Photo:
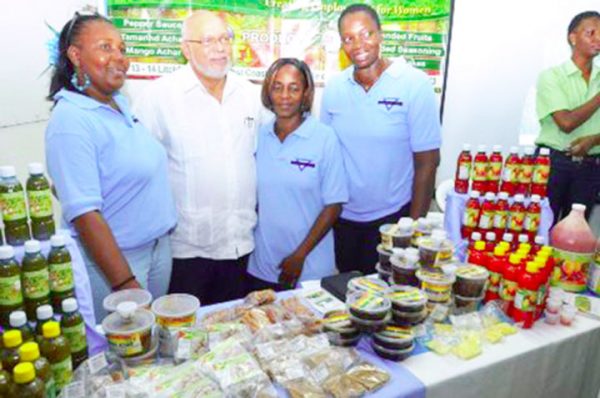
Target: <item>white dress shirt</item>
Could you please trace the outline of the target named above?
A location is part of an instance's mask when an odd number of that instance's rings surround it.
[[[254,156],[256,135],[263,109],[260,98],[259,88],[233,73],[228,73],[221,104],[211,96],[190,67],[186,66],[153,82],[141,97],[134,99],[134,113],[147,128],[160,140],[167,150],[169,163],[169,174],[178,213],[178,224],[172,235],[172,250],[174,258],[187,258],[200,257],[214,259],[236,259],[254,250],[253,229],[256,223],[256,169]]]

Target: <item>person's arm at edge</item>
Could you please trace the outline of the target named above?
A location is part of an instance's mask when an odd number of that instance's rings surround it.
[[[410,218],[417,219],[426,214],[429,208],[431,200],[433,196],[436,172],[440,162],[440,154],[439,149],[413,153],[414,168],[413,187],[410,211]]]
[[[564,133],[569,134],[588,120],[600,107],[600,93],[598,93],[588,101],[576,108],[571,110],[560,110],[552,113],[552,118],[558,126]]]

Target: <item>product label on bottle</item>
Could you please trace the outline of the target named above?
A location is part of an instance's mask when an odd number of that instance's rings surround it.
[[[585,290],[587,281],[588,271],[593,259],[594,253],[577,253],[554,248],[553,255],[555,262],[555,267],[552,279],[553,284],[567,291],[578,292]]]
[[[524,212],[513,212],[510,217],[509,220],[508,230],[513,231],[519,232],[523,230],[523,226],[524,222],[525,214]]]
[[[494,215],[494,212],[486,211],[483,211],[479,220],[479,228],[486,230],[491,228]]]
[[[62,330],[64,335],[67,339],[70,345],[71,351],[73,353],[79,352],[87,348],[86,333],[85,325],[82,321],[81,323],[75,326],[67,327],[63,327]]]
[[[519,288],[516,292],[514,299],[514,304],[515,308],[523,312],[531,312],[535,310],[537,303],[537,291],[528,290]]]
[[[592,265],[589,272],[589,278],[587,286],[588,286],[589,290],[595,293],[596,294],[600,295],[600,262],[597,261],[596,264]]]
[[[71,290],[74,286],[72,266],[71,262],[66,263],[58,264],[49,263],[49,283],[50,291],[57,293],[59,293]]]
[[[502,274],[495,272],[489,271],[488,283],[487,287],[487,291],[494,293],[498,293],[500,288],[501,278],[502,280]]]
[[[550,166],[548,165],[538,165],[534,167],[533,171],[532,180],[533,184],[547,184],[548,180],[549,180]]]
[[[528,184],[532,182],[533,166],[531,165],[522,165],[521,167],[521,171],[519,177],[519,182],[524,184]]]
[[[514,164],[506,164],[503,171],[503,176],[502,180],[506,182],[517,182],[517,181],[519,177],[519,166]]]
[[[122,335],[108,335],[107,339],[113,351],[114,351],[119,355],[123,357],[131,356],[142,353],[143,349],[140,333],[132,333],[134,334]]]
[[[49,295],[49,273],[47,268],[45,268],[40,270],[22,273],[22,280],[24,297],[28,299],[33,299],[45,297]]]
[[[46,393],[45,397],[50,398],[55,398],[56,396],[56,386],[53,375],[50,375],[49,380],[45,381],[45,393]]]
[[[525,231],[536,233],[538,231],[540,223],[541,216],[540,213],[527,213],[527,214],[524,221],[524,227]]]
[[[475,208],[471,208],[467,207],[464,214],[463,219],[463,225],[469,227],[473,227],[473,228],[477,226],[479,215],[479,209]]]
[[[8,277],[0,277],[0,305],[14,305],[21,304],[23,300],[21,289],[21,284],[20,275]]]
[[[473,171],[473,175],[472,177],[473,181],[486,181],[488,176],[488,166],[486,162],[475,162],[474,164]]]
[[[546,295],[546,291],[547,289],[545,284],[541,284],[543,285],[540,285],[540,289],[538,290],[537,301],[537,305],[540,306],[544,301]]]
[[[463,180],[468,180],[470,176],[471,172],[471,163],[469,162],[462,162],[459,164],[458,173],[458,179]]]
[[[69,356],[60,362],[56,363],[50,365],[55,383],[58,390],[60,390],[71,382],[73,373],[71,358],[72,357]]]
[[[502,166],[502,162],[491,162],[488,171],[488,180],[493,181],[499,181],[501,177]]]
[[[500,285],[499,290],[499,294],[502,300],[507,301],[513,301],[515,297],[518,287],[518,283],[510,280],[502,279]]]
[[[507,222],[508,218],[508,212],[506,211],[496,211],[493,222],[493,227],[499,229],[505,229],[506,227]]]
[[[2,216],[4,221],[14,221],[24,219],[26,219],[27,215],[26,210],[26,206],[24,194],[21,190],[17,192],[7,193],[0,194],[0,210],[2,210]]]
[[[28,191],[27,194],[29,204],[30,214],[31,218],[38,218],[52,216],[53,212],[52,207],[52,197],[50,189],[35,191]]]

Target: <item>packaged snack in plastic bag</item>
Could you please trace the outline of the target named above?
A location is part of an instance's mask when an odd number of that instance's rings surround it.
[[[282,323],[277,323],[263,327],[256,332],[253,337],[253,340],[255,344],[273,340],[276,340],[284,338],[288,336],[289,332]]]
[[[252,334],[249,328],[244,324],[233,322],[229,322],[227,323],[217,323],[206,326],[205,329],[208,335],[208,347],[211,349],[220,343],[230,338],[235,338],[241,341],[250,341],[252,338]]]
[[[193,328],[184,328],[174,332],[174,338],[175,342],[174,347],[174,355],[173,355],[175,363],[179,363],[191,359],[196,359],[208,351],[208,334],[205,330]]]
[[[255,332],[263,327],[267,326],[272,324],[271,320],[263,310],[259,308],[253,308],[245,313],[241,318],[241,322],[248,326],[252,332]]]
[[[481,337],[479,333],[474,331],[466,331],[461,333],[459,343],[452,348],[452,352],[458,357],[466,360],[474,358],[482,353],[482,346]]]
[[[351,367],[346,374],[347,378],[359,383],[365,388],[367,392],[371,392],[380,388],[388,382],[390,378],[389,373],[368,363],[364,362]]]
[[[295,352],[289,349],[289,341],[285,340],[276,340],[262,343],[256,344],[254,348],[254,352],[256,356],[261,364],[267,364],[272,361],[276,360],[286,353],[293,353]]]
[[[324,390],[335,398],[354,398],[362,396],[367,390],[362,384],[353,378],[349,378],[344,374],[337,374],[327,379],[322,385]]]
[[[326,393],[316,384],[310,380],[304,378],[300,378],[285,382],[282,385],[287,391],[291,398],[327,398]]]
[[[333,375],[344,373],[346,369],[350,367],[358,361],[358,356],[353,349],[338,347],[331,347],[304,357],[304,363],[308,369],[313,380],[320,384]]]
[[[275,291],[271,289],[261,290],[252,292],[247,295],[244,300],[244,303],[253,306],[258,306],[272,303],[276,301],[277,297]]]
[[[307,318],[316,318],[315,314],[305,305],[303,304],[301,298],[294,296],[289,298],[280,300],[279,303],[281,306],[292,313],[298,318],[303,320]]]

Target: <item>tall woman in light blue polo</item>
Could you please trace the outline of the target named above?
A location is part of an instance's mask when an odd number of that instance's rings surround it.
[[[124,83],[129,64],[121,36],[110,21],[99,15],[75,15],[60,32],[58,58],[52,78],[48,99],[55,103],[45,136],[47,164],[62,208],[63,219],[80,245],[92,286],[95,316],[99,323],[105,313],[102,306],[102,299],[113,290],[142,287],[148,289],[155,297],[166,294],[171,272],[171,257],[168,233],[176,225],[176,215],[167,177],[167,158],[163,148],[137,120],[130,112],[128,102],[119,92]],[[83,307],[92,303],[79,303]]]
[[[255,232],[255,250],[249,259],[248,274],[248,290],[271,288],[279,290],[295,286],[298,281],[316,279],[333,274],[335,270],[333,238],[331,228],[341,211],[341,204],[347,201],[348,195],[341,151],[335,133],[310,115],[314,91],[313,79],[309,68],[304,62],[291,58],[283,58],[276,61],[268,70],[262,86],[262,103],[276,114],[276,119],[260,128],[257,147],[258,223]]]

